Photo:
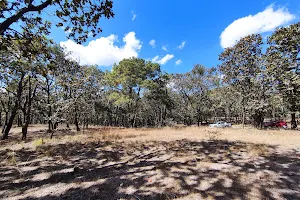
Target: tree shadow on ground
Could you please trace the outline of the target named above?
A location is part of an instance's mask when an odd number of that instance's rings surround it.
[[[25,149],[15,152],[18,165],[17,169],[10,166],[3,166],[0,170],[0,198],[31,199],[159,199],[174,199],[178,198],[195,199],[207,198],[218,199],[300,199],[300,159],[296,152],[282,154],[276,153],[276,147],[263,145],[223,141],[203,141],[199,142],[186,140],[179,140],[170,142],[155,141],[149,142],[134,142],[130,143],[120,142],[105,142],[71,143],[40,146],[36,151]],[[0,159],[3,160],[10,152],[0,152]]]

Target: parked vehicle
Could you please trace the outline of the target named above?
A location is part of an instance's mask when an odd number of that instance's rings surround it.
[[[213,124],[211,124],[208,126],[212,128],[215,127],[220,128],[231,127],[232,126],[231,123],[228,123],[223,121],[219,121]]]
[[[264,124],[264,128],[282,128],[286,129],[287,127],[287,122],[286,122],[283,120],[276,120],[278,121],[274,121],[266,122]]]

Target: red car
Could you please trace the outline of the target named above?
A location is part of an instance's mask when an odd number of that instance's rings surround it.
[[[265,122],[264,124],[264,128],[282,128],[286,129],[287,128],[287,124],[286,122],[282,120],[277,120],[279,121],[275,121]]]

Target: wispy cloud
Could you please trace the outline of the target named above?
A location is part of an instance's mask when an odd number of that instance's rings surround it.
[[[182,60],[180,59],[175,62],[176,65],[180,65],[182,62]]]
[[[135,20],[137,16],[135,12],[133,10],[132,13],[133,17],[132,15],[132,21],[134,21]]]
[[[265,10],[254,15],[250,15],[242,18],[240,18],[234,21],[228,26],[225,29],[222,33],[220,37],[220,45],[224,48],[230,47],[234,46],[236,42],[241,38],[251,34],[263,33],[267,32],[272,31],[278,27],[290,23],[296,17],[285,8],[282,7],[275,10],[273,5],[269,5]]]
[[[174,58],[174,55],[172,54],[168,54],[163,57],[161,59],[159,56],[155,56],[152,60],[152,62],[157,63],[163,65],[167,63],[167,62],[173,58]]]
[[[155,48],[156,44],[154,43],[157,42],[153,39],[149,41],[149,45],[153,47],[151,48]]]
[[[180,45],[178,46],[177,47],[177,48],[182,49],[183,49],[186,43],[185,41],[182,41]]]
[[[167,46],[168,45],[163,45],[162,48],[162,50],[167,51],[168,51]]]

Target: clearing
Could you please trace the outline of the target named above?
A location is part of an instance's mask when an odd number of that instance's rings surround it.
[[[250,128],[243,129],[237,126],[229,129],[217,129],[205,127],[186,127],[154,129],[127,129],[103,127],[92,127],[83,132],[77,133],[73,130],[59,130],[51,141],[45,130],[47,126],[35,125],[29,128],[28,141],[25,143],[20,141],[20,128],[14,128],[9,140],[1,141],[0,152],[1,161],[0,170],[0,199],[43,199],[130,199],[134,200],[155,199],[279,199],[300,199],[300,132],[285,130],[258,130]]]

